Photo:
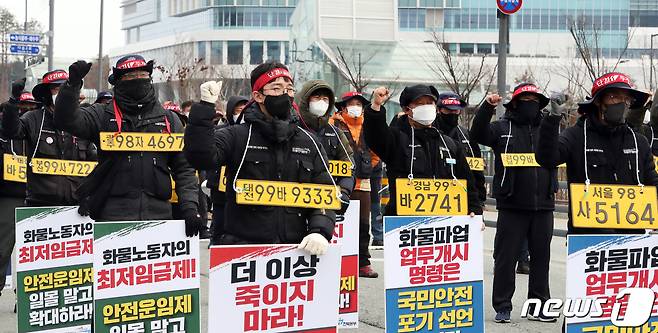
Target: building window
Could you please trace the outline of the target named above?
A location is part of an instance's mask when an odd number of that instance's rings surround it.
[[[276,41],[268,41],[267,44],[267,56],[268,60],[273,60],[280,61],[281,55],[280,57],[281,50],[280,46],[280,42]]]
[[[455,43],[443,43],[442,46],[442,48],[452,54],[455,54],[457,51],[457,44]]]
[[[227,64],[243,64],[243,41],[227,41]]]
[[[445,0],[444,3],[444,8],[461,8],[461,0]]]
[[[262,41],[250,41],[250,64],[259,64],[263,62],[263,50],[264,42]]]
[[[401,8],[417,8],[417,1],[415,0],[399,0],[398,7]]]
[[[421,29],[425,30],[425,16],[426,10],[422,9],[398,9],[399,19],[399,27],[402,29],[411,29],[416,30]]]
[[[477,44],[477,53],[480,54],[491,54],[492,52],[492,45],[490,44]]]
[[[474,54],[474,45],[476,44],[470,43],[461,43],[460,46],[460,51],[458,51],[462,54]]]
[[[263,0],[262,3],[263,6],[285,6],[285,0]]]
[[[222,64],[223,52],[223,48],[222,41],[213,41],[212,40],[210,49],[211,53],[210,58],[210,63],[214,65]]]
[[[420,0],[419,5],[420,8],[443,8],[443,0]]]
[[[287,28],[291,14],[295,8],[276,8],[254,7],[222,7],[220,8],[215,8],[213,12],[213,23],[216,28],[249,27],[261,28],[262,27],[267,28],[278,27]]]
[[[197,42],[197,58],[200,60],[205,60],[206,56],[206,41],[199,41],[201,42]]]

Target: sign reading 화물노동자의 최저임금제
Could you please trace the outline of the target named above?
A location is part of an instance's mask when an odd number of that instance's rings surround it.
[[[147,333],[174,332],[200,332],[199,290],[200,282],[199,237],[181,237],[185,231],[184,221],[180,220],[165,221],[97,222],[94,226],[94,301],[95,333],[106,333],[137,331]]]
[[[93,222],[90,218],[78,216],[78,207],[16,208],[17,298],[17,332],[89,332],[91,328],[93,309],[93,274],[92,270],[93,250]]]

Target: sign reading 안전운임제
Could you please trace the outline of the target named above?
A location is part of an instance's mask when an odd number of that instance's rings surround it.
[[[200,266],[198,237],[185,237],[184,220],[166,221],[118,222],[97,222],[94,226],[94,301],[95,333],[107,333],[136,331],[147,333],[187,332],[192,333],[200,332],[199,311]]]
[[[628,295],[617,299],[618,294],[625,288],[649,288],[653,290],[654,294],[658,294],[658,236],[654,235],[568,235],[568,248],[566,286],[566,300],[600,299],[605,301],[601,305],[602,315],[593,315],[589,312],[584,316],[566,318],[567,333],[594,332],[618,333],[625,332],[655,332],[658,328],[658,296],[652,307],[651,317],[639,327],[626,330],[616,326],[612,321],[615,304],[620,305],[620,316],[632,312],[637,313],[649,309],[638,308],[632,310]],[[637,307],[639,302],[634,302]]]
[[[446,217],[429,216],[425,217],[384,217],[385,284],[386,294],[386,332],[433,332],[458,331],[462,333],[484,333],[483,306],[483,250],[482,245],[481,216],[472,217],[464,216]]]
[[[93,222],[90,218],[79,216],[77,207],[16,208],[16,257],[17,285],[17,332],[89,332],[91,328],[93,308],[93,295],[92,291],[93,275],[92,269],[93,251]]]
[[[285,332],[326,333],[336,332],[338,319],[338,307],[341,253],[339,245],[330,245],[326,254],[319,256],[311,255],[293,245],[237,245],[235,246],[213,246],[210,251],[209,314],[208,332],[236,333],[241,332],[266,332],[270,333]]]
[[[331,243],[340,245],[342,258],[341,259],[340,295],[339,300],[339,311],[338,328],[343,329],[358,328],[358,306],[359,302],[358,283],[359,278],[358,274],[359,266],[358,258],[359,234],[359,219],[360,205],[358,200],[352,200],[347,210],[344,215],[337,215],[334,233]]]

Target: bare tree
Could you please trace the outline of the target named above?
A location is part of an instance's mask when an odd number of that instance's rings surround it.
[[[450,50],[442,32],[431,32],[432,41],[435,48],[429,59],[426,60],[427,67],[437,76],[440,82],[453,92],[459,95],[468,103],[472,92],[479,88],[484,88],[486,94],[491,88],[496,71],[496,66],[490,66],[486,64],[486,54],[474,56],[458,56],[452,52]]]
[[[354,89],[359,92],[363,92],[365,88],[369,86],[372,81],[372,76],[367,72],[365,68],[369,62],[373,59],[377,52],[373,52],[368,54],[363,54],[352,49],[351,55],[347,57],[341,48],[337,46],[337,66],[339,70]]]
[[[603,49],[600,45],[601,31],[599,26],[589,21],[586,16],[580,16],[570,22],[569,26],[569,30],[576,47],[577,54],[582,60],[584,64],[591,82],[593,82],[599,77],[609,72],[615,71],[621,62],[627,51],[630,43],[634,35],[634,31],[632,28],[628,33],[625,42],[616,59],[607,59],[603,53]]]
[[[161,73],[164,83],[163,87],[164,92],[161,98],[167,100],[173,100],[184,101],[198,98],[198,83],[207,77],[209,67],[206,64],[203,58],[194,57],[192,43],[177,43],[174,48],[172,61],[168,62],[171,65],[156,65],[155,69]]]

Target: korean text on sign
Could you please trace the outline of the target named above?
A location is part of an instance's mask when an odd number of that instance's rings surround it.
[[[397,213],[400,215],[425,216],[448,215],[467,215],[468,205],[466,188],[467,184],[466,180],[432,179],[396,179],[397,198]]]
[[[182,151],[184,144],[183,133],[136,133],[124,132],[120,133],[106,132],[100,132],[100,148],[105,151],[149,151],[172,152]]]
[[[633,328],[632,332],[651,332],[652,327],[658,328],[658,302],[658,298],[654,299],[651,309],[643,307],[637,309],[633,307],[644,302],[636,300],[631,303],[628,295],[618,297],[621,292],[628,288],[650,289],[654,294],[658,296],[658,235],[569,235],[568,240],[567,275],[567,299],[588,299],[602,301],[600,309],[602,314],[594,315],[590,312],[580,316],[570,317],[566,319],[567,332],[624,332],[614,327],[612,320],[622,318],[630,311],[635,314],[645,311],[649,318],[641,327]]]
[[[211,248],[210,289],[210,312],[223,313],[230,321],[209,317],[209,331],[236,332],[314,332],[321,329],[335,328],[338,321],[338,309],[336,302],[338,298],[340,253],[338,247],[331,245],[327,254],[320,256],[309,255],[291,246],[227,246]]]
[[[57,328],[66,331],[78,331],[89,329],[93,312],[93,274],[91,262],[93,254],[93,222],[87,217],[82,217],[77,214],[77,207],[50,207],[46,208],[19,208],[16,212],[17,223],[16,230],[17,260],[17,305],[18,332],[50,331]]]
[[[337,189],[332,185],[327,185],[285,182],[254,180],[237,180],[236,187],[242,189],[236,193],[236,201],[238,204],[295,207],[305,208],[328,209],[336,210],[340,208],[340,202],[337,196]]]
[[[606,185],[592,184],[587,188],[584,184],[571,184],[570,189],[571,211],[572,220],[575,227],[588,228],[610,228],[633,229],[653,229],[657,228],[658,207],[655,186]]]
[[[27,157],[25,156],[9,154],[3,154],[3,176],[4,180],[8,181],[26,183],[27,179]]]
[[[32,172],[38,174],[57,175],[64,176],[85,177],[90,174],[97,164],[97,162],[78,161],[70,160],[44,159],[42,158],[34,158],[31,160],[32,166]]]
[[[385,217],[384,224],[385,231],[384,240],[386,286],[386,332],[447,331],[459,331],[465,333],[483,332],[484,328],[483,317],[483,297],[482,232],[477,224],[482,222],[481,217],[470,218],[466,216],[444,217]]]

